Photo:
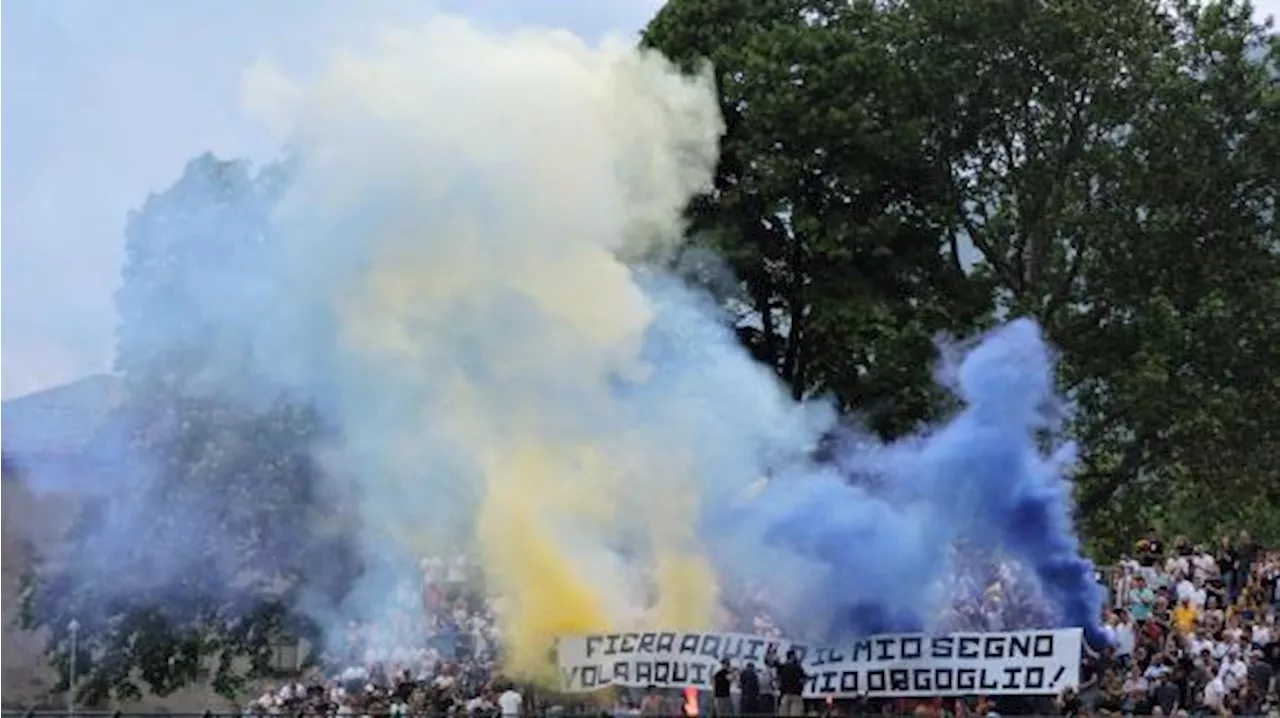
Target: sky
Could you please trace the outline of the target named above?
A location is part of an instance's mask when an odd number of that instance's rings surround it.
[[[115,321],[112,294],[119,281],[125,218],[149,194],[174,182],[188,159],[209,150],[222,157],[272,158],[276,149],[266,129],[249,118],[240,105],[242,73],[259,58],[269,58],[283,68],[304,74],[318,68],[334,48],[367,45],[383,27],[411,25],[439,12],[463,13],[482,26],[496,28],[536,25],[567,28],[590,40],[611,32],[634,35],[652,15],[662,0],[205,0],[11,0],[3,4],[0,68],[4,95],[0,121],[3,132],[0,225],[2,261],[0,342],[3,398],[7,399],[109,369]],[[1280,14],[1280,0],[1258,0],[1259,14]]]
[[[188,159],[207,151],[223,156],[270,160],[276,151],[269,132],[245,113],[240,102],[243,72],[262,57],[293,73],[317,72],[335,48],[368,45],[385,28],[417,24],[439,12],[461,13],[488,29],[535,25],[570,29],[590,41],[611,32],[634,36],[661,4],[660,0],[356,0],[182,0],[10,0],[3,5],[0,69],[3,76],[3,168],[0,225],[2,261],[0,342],[4,400],[110,368],[116,317],[112,297],[118,283],[126,216],[150,194],[175,182]]]

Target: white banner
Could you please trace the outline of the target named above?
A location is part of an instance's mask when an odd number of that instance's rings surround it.
[[[698,632],[621,633],[563,637],[558,640],[558,662],[565,691],[586,692],[609,686],[644,687],[648,686],[709,688],[722,658],[730,658],[734,669],[753,662],[759,670],[770,650],[782,661],[788,650],[795,650],[809,676],[804,695],[809,698],[844,697],[910,697],[985,694],[1016,695],[1051,695],[1078,684],[1082,645],[1081,629],[1049,630],[941,635],[888,635],[872,637],[833,648],[817,648],[783,640],[770,640],[751,635]]]

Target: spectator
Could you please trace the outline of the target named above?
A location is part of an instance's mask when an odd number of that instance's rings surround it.
[[[1116,660],[1121,666],[1127,668],[1132,657],[1133,652],[1136,647],[1136,638],[1135,627],[1130,619],[1127,611],[1121,609],[1112,613],[1109,623],[1115,647],[1114,651]]]
[[[1245,662],[1240,656],[1239,648],[1232,646],[1227,650],[1227,656],[1223,659],[1217,676],[1222,682],[1226,691],[1236,691],[1246,683],[1248,678],[1248,670]]]
[[[758,713],[763,716],[770,717],[774,715],[776,709],[777,681],[776,665],[773,660],[774,655],[772,647],[759,671],[760,677],[760,695],[757,702]]]
[[[1181,691],[1170,676],[1165,675],[1158,679],[1157,686],[1153,696],[1155,705],[1166,715],[1173,715],[1181,703]]]
[[[1134,621],[1141,622],[1149,620],[1154,610],[1156,599],[1155,591],[1148,585],[1145,576],[1139,573],[1131,577],[1129,589],[1127,595],[1130,615]]]
[[[1264,653],[1260,650],[1251,651],[1247,669],[1247,676],[1252,688],[1259,696],[1266,696],[1272,689],[1275,677],[1274,667],[1267,661]]]
[[[515,689],[514,685],[508,684],[503,692],[498,699],[498,703],[502,718],[519,718],[523,713],[524,697]]]
[[[779,715],[789,718],[802,717],[805,713],[803,698],[804,686],[809,677],[802,666],[795,651],[788,651],[786,655],[786,661],[776,668],[778,679],[780,699]]]
[[[1155,565],[1163,556],[1165,552],[1165,546],[1158,530],[1154,528],[1150,528],[1147,537],[1141,542],[1146,545],[1147,553],[1150,558],[1150,565]]]
[[[1270,606],[1270,614],[1273,616],[1280,613],[1280,568],[1279,570],[1274,563],[1270,567],[1271,575],[1263,577],[1263,584],[1266,588],[1266,593],[1268,597],[1268,602]]]
[[[1215,558],[1203,545],[1195,547],[1191,560],[1191,572],[1192,578],[1199,581],[1202,586],[1213,578],[1221,577]]]
[[[1166,573],[1173,576],[1189,576],[1191,567],[1190,559],[1193,551],[1186,537],[1180,536],[1175,539],[1173,553],[1166,559],[1164,569]]]
[[[1207,602],[1207,594],[1202,581],[1187,574],[1182,574],[1182,579],[1176,584],[1176,594],[1179,601],[1187,601],[1198,610],[1202,610]]]
[[[727,718],[734,715],[732,696],[732,690],[735,674],[729,658],[723,658],[719,668],[713,676],[713,707],[716,718]]]
[[[648,688],[645,695],[640,704],[640,715],[648,717],[665,716],[669,713],[666,701],[655,686],[650,685]]]
[[[1181,598],[1173,613],[1173,618],[1175,625],[1180,633],[1185,634],[1189,633],[1193,631],[1199,619],[1199,612],[1191,602],[1190,598]]]
[[[742,715],[752,716],[761,714],[760,703],[761,687],[759,678],[753,662],[748,662],[738,676],[740,695],[740,711]]]
[[[1258,547],[1247,531],[1241,531],[1236,544],[1237,558],[1236,569],[1236,579],[1237,585],[1243,587],[1249,584],[1254,565],[1257,560],[1259,551]]]
[[[1241,636],[1247,638],[1247,642],[1252,648],[1259,649],[1272,641],[1271,626],[1269,621],[1273,620],[1269,613],[1258,620],[1254,620],[1247,630],[1241,629]],[[1232,616],[1230,621],[1238,621],[1238,617]]]
[[[1056,701],[1056,706],[1060,715],[1071,717],[1080,715],[1084,706],[1076,690],[1072,688],[1068,687],[1058,697]],[[960,715],[959,710],[956,715]]]
[[[1238,555],[1229,535],[1223,535],[1219,540],[1215,553],[1215,561],[1221,574],[1221,579],[1230,595],[1234,595],[1236,582],[1236,568],[1238,564]]]

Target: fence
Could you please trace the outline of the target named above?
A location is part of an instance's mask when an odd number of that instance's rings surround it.
[[[130,718],[243,718],[248,714],[208,712],[199,713],[158,711],[131,712],[57,709],[0,711],[0,718]],[[282,644],[273,647],[272,664],[281,677],[296,675],[300,667],[303,650],[300,644]],[[525,714],[524,718],[554,718],[558,716],[612,716],[608,711],[596,710],[585,711],[576,707],[569,709],[557,708]],[[1114,580],[1118,573],[1117,565],[1097,566],[1098,581],[1106,590],[1108,610],[1112,605]],[[379,714],[362,713],[359,718],[446,718],[444,713],[401,713]],[[714,716],[712,711],[703,709],[703,718],[761,718],[761,716]],[[859,713],[842,710],[838,713],[841,718],[855,718]],[[293,718],[291,713],[268,714],[267,718]],[[450,654],[457,649],[454,637],[448,637]],[[1002,718],[1017,718],[1017,713],[1001,712]],[[312,714],[304,714],[303,718],[320,718]],[[815,708],[822,708],[821,704],[811,701]],[[1045,715],[1031,712],[1022,715]],[[689,718],[686,716],[673,716],[669,718]],[[445,645],[438,645],[436,649],[445,649]],[[881,716],[877,710],[872,715]]]
[[[118,712],[77,712],[73,714],[49,711],[41,712],[4,711],[1,715],[5,718],[244,718],[250,714],[227,713]],[[622,715],[632,718],[639,714],[619,714],[603,709],[588,711],[572,711],[550,710],[521,714],[521,718],[616,718]],[[811,711],[806,714],[820,718],[884,718],[885,714],[882,710],[851,711],[834,708],[828,711],[818,712]],[[449,718],[459,714],[438,712],[434,713],[361,713],[357,718]],[[999,718],[1032,718],[1036,716],[1055,715],[1051,712],[1001,713]],[[313,713],[293,714],[289,713],[267,714],[263,718],[325,718]],[[716,715],[708,713],[701,718],[767,718],[760,715]],[[677,715],[645,716],[645,718],[691,718],[683,713]]]

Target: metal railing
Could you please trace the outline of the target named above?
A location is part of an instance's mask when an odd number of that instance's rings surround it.
[[[74,718],[244,718],[250,714],[219,712],[194,713],[186,712],[107,712],[77,711]],[[592,710],[568,711],[562,710],[548,710],[521,714],[521,718],[611,718],[618,714],[606,707]],[[879,710],[849,711],[836,706],[830,709],[805,714],[822,718],[884,718],[884,713]],[[440,712],[411,713],[358,713],[359,718],[444,718],[459,714]],[[3,718],[68,718],[70,714],[60,711],[2,711]],[[264,718],[325,718],[326,714],[280,712],[282,713],[264,714]],[[699,718],[776,718],[773,716],[704,713]],[[1001,718],[1032,718],[1036,716],[1053,716],[1053,713],[1002,713]],[[644,718],[692,718],[686,714],[647,716]]]

